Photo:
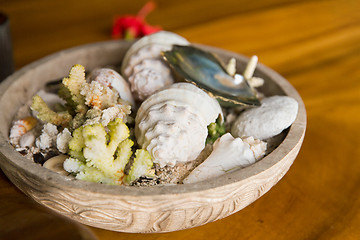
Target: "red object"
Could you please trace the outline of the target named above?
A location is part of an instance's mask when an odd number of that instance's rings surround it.
[[[162,27],[156,26],[152,26],[146,23],[145,18],[148,14],[156,8],[156,4],[152,1],[148,1],[143,7],[136,16],[131,15],[127,15],[115,17],[112,30],[112,37],[115,39],[128,39],[128,40],[154,33],[160,31]]]

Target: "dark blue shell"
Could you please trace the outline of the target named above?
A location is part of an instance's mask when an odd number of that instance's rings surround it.
[[[218,59],[212,54],[192,46],[186,46],[174,45],[172,50],[163,52],[163,56],[173,69],[179,73],[185,80],[193,83],[219,100],[224,105],[234,104],[237,105],[260,106],[260,102],[257,98],[254,91],[245,79],[239,84],[234,84],[234,78],[228,74]]]

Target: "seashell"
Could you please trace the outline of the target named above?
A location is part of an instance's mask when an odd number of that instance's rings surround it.
[[[173,83],[174,81],[170,69],[161,57],[161,52],[164,51],[170,50],[173,44],[188,45],[189,43],[186,39],[174,33],[163,31],[143,37],[134,43],[125,54],[122,65],[122,74],[129,82],[131,86],[131,90],[135,95],[136,99],[143,100],[148,96],[160,89]]]
[[[22,136],[29,131],[35,127],[37,123],[37,119],[33,117],[26,117],[22,119],[20,119],[14,122],[10,130],[10,136],[9,134],[10,143],[14,145],[16,145],[18,144],[21,137]]]
[[[219,115],[222,116],[221,108],[217,101],[201,90],[194,85],[189,83],[177,83],[152,95],[143,102],[138,111],[135,121],[135,135],[140,146],[148,151],[152,155],[153,161],[162,167],[167,165],[172,166],[179,162],[185,162],[193,160],[198,156],[205,146],[205,142],[207,135],[207,127],[211,122],[215,122]]]
[[[213,150],[209,157],[201,164],[192,171],[183,181],[183,183],[192,183],[202,181],[207,179],[214,178],[241,167],[245,167],[255,162],[255,157],[248,144],[244,143],[240,138],[233,138],[229,132],[220,138],[215,142],[213,146]]]
[[[261,106],[257,108],[248,109],[243,112],[237,119],[234,123],[231,129],[232,135],[236,137],[253,136],[254,138],[264,140],[279,134],[285,129],[289,127],[293,123],[296,118],[298,110],[298,104],[296,100],[290,97],[284,96],[274,96],[263,99],[261,102]]]
[[[192,183],[202,181],[208,179],[217,177],[226,173],[237,169],[246,167],[252,164],[257,160],[255,156],[259,158],[263,156],[265,154],[264,145],[266,149],[266,143],[259,141],[254,141],[254,139],[247,139],[253,144],[251,145],[245,141],[240,138],[233,138],[229,132],[217,140],[215,142],[213,146],[213,150],[207,159],[193,170],[183,181],[183,183]],[[263,149],[263,154],[261,156],[257,150]]]
[[[188,81],[193,83],[208,92],[219,100],[224,105],[240,105],[259,106],[260,103],[253,88],[249,84],[246,78],[236,73],[235,77],[231,76],[220,61],[212,54],[202,50],[193,46],[182,46],[174,45],[171,51],[167,51],[162,54],[169,64]],[[251,77],[254,70],[249,68],[247,75]],[[250,61],[252,68],[254,61]],[[232,64],[230,63],[230,69]],[[232,69],[230,72],[234,72]]]
[[[89,80],[92,81],[96,81],[108,87],[115,89],[119,94],[120,98],[128,102],[133,106],[135,105],[135,102],[131,92],[130,89],[128,82],[119,74],[115,71],[111,69],[107,68],[99,68],[101,69],[96,69],[90,73]]]

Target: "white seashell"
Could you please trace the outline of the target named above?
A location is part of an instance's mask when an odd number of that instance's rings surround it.
[[[11,144],[14,145],[18,145],[21,137],[35,127],[37,123],[38,122],[36,118],[32,117],[26,117],[15,121],[12,126],[10,130],[9,139]]]
[[[183,181],[183,183],[192,183],[202,181],[207,179],[214,178],[234,170],[248,166],[254,163],[256,160],[254,156],[254,153],[251,149],[248,143],[244,142],[241,138],[233,138],[229,132],[214,142],[213,151],[205,161],[193,170]]]
[[[194,110],[194,111],[200,114],[205,121],[205,124],[208,125],[216,120],[219,115],[223,116],[221,108],[217,101],[211,97],[201,89],[190,83],[176,83],[152,95],[147,100],[142,103],[136,118],[141,119],[145,116],[142,116],[147,113],[147,109],[156,104],[160,102],[171,101],[175,101],[178,106],[183,105],[191,106]]]
[[[233,125],[231,131],[232,135],[236,137],[253,136],[254,138],[263,140],[274,136],[280,133],[285,129],[289,127],[295,120],[297,115],[298,109],[298,104],[296,100],[290,97],[284,96],[273,96],[264,99],[261,101],[261,105],[262,106],[245,110],[237,119]]]
[[[162,31],[143,37],[137,41],[129,48],[124,57],[121,71],[123,74],[130,60],[131,56],[137,53],[143,48],[150,47],[154,49],[151,51],[146,50],[146,52],[150,53],[146,55],[146,58],[154,58],[158,57],[160,52],[164,50],[170,50],[173,44],[182,45],[189,45],[189,42],[184,38],[174,33],[165,31]],[[136,62],[132,62],[131,64],[136,65]]]
[[[129,76],[136,72],[136,67],[141,66],[146,67],[150,67],[146,61],[147,60],[151,60],[160,62],[164,62],[162,61],[158,61],[162,59],[161,54],[161,52],[164,51],[168,50],[170,47],[167,45],[158,45],[154,43],[154,44],[141,48],[130,57],[128,62],[122,73],[123,73],[124,76]],[[122,66],[124,66],[125,65],[125,61],[124,61]]]
[[[139,100],[143,100],[156,91],[164,87],[172,84],[174,80],[171,74],[171,70],[161,57],[161,52],[166,51],[171,49],[173,44],[184,45],[188,45],[189,43],[186,39],[174,33],[163,31],[150,35],[146,36],[140,39],[131,46],[124,57],[122,65],[122,75],[127,78],[131,86],[131,90]]]
[[[107,68],[99,68],[101,69],[96,69],[92,71],[89,77],[90,82],[91,81],[96,81],[116,90],[119,94],[120,98],[126,101],[128,101],[132,106],[136,105],[131,92],[129,85],[125,79],[119,74],[115,71],[111,69]]]
[[[167,74],[163,74],[162,71],[157,71],[150,68],[145,68],[135,74],[131,75],[128,79],[131,84],[131,91],[136,93],[138,99],[142,100],[156,91],[164,87],[173,83],[173,79],[171,75]]]
[[[164,103],[159,109],[155,109],[159,106],[149,109],[150,122],[157,122],[153,127],[147,128],[142,147],[147,149],[150,152],[154,159],[159,159],[159,161],[154,161],[159,163],[162,167],[166,165],[174,166],[178,162],[184,162],[195,159],[205,146],[205,140],[207,136],[207,128],[201,126],[199,116],[191,112],[189,108]],[[167,114],[167,119],[162,118]],[[155,112],[160,114],[151,114]]]
[[[152,156],[155,163],[159,163],[161,167],[168,165],[173,166],[179,162],[185,162],[193,160],[198,156],[205,146],[205,142],[207,135],[207,125],[216,120],[218,116],[222,114],[221,108],[217,101],[211,98],[210,96],[194,85],[189,83],[177,83],[152,95],[142,103],[138,111],[135,121],[135,134],[138,142],[141,147],[147,149]]]

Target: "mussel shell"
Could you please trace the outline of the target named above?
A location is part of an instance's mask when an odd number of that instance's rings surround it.
[[[227,73],[224,67],[218,59],[212,54],[193,46],[186,46],[174,45],[172,50],[163,52],[163,56],[164,58],[185,80],[193,83],[207,92],[212,96],[218,99],[220,103],[227,105],[232,104],[236,105],[255,106],[259,106],[260,102],[256,96],[255,92],[244,78],[239,84],[234,83],[234,78]]]

